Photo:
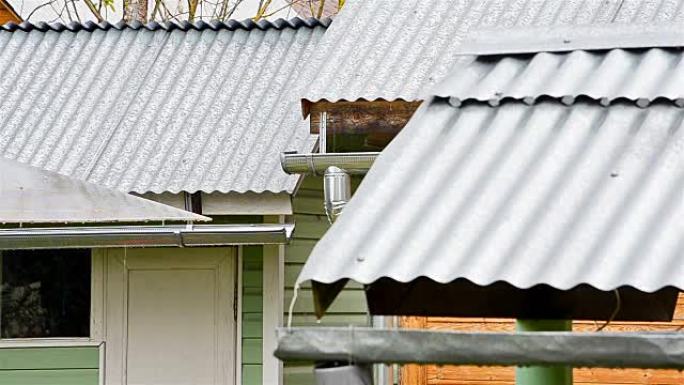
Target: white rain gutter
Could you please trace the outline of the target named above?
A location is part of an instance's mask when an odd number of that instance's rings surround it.
[[[188,247],[263,244],[285,244],[290,240],[294,228],[294,224],[255,224],[253,225],[192,225],[146,226],[96,227],[34,228],[27,228],[0,230],[0,250],[13,249],[78,248],[146,247]]]

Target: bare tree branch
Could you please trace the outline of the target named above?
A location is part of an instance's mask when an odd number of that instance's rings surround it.
[[[318,11],[316,18],[320,19],[322,17],[325,4],[326,0],[320,0]]]
[[[39,5],[32,10],[26,18],[27,21],[33,16],[35,12],[36,12],[40,9],[48,6],[52,7],[52,4],[58,0],[51,0],[47,2]]]
[[[104,21],[105,20],[97,9],[92,1],[93,0],[83,0],[86,5],[91,12],[96,18],[98,22]]]

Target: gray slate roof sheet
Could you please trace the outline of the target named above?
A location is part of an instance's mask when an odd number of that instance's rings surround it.
[[[294,20],[290,21],[131,25],[115,24],[35,24],[6,25],[0,33],[0,120],[0,156],[122,191],[144,193],[212,191],[229,192],[293,192],[298,177],[285,175],[279,164],[279,153],[288,150],[309,151],[313,142],[299,112],[299,95],[306,80],[300,76],[329,22]]]
[[[462,39],[473,29],[504,29],[518,27],[561,26],[616,23],[625,24],[648,24],[668,22],[682,22],[684,18],[684,1],[680,0],[404,0],[349,0],[321,42],[311,61],[311,69],[316,72],[316,80],[305,92],[303,98],[308,101],[367,100],[421,100],[428,96],[433,86],[443,80],[462,59],[457,55]]]

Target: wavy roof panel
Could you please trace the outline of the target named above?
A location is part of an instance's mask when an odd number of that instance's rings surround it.
[[[349,0],[337,17],[312,58],[311,68],[316,74],[314,83],[305,90],[303,98],[308,101],[369,100],[379,99],[416,101],[425,99],[433,87],[447,77],[455,66],[467,59],[458,55],[461,43],[471,30],[528,27],[621,24],[644,25],[684,21],[684,1],[680,0],[404,0]]]
[[[34,24],[6,25],[0,33],[0,116],[0,154],[7,158],[118,190],[137,193],[154,192],[293,192],[298,177],[285,174],[279,165],[279,153],[290,150],[307,151],[313,146],[306,122],[301,120],[298,99],[306,80],[300,77],[308,60],[326,29],[329,21],[294,21],[161,24]]]
[[[318,243],[298,278],[299,283],[309,280],[329,284],[348,278],[367,285],[385,277],[404,283],[424,277],[443,284],[463,278],[482,287],[501,281],[522,289],[544,284],[564,291],[584,284],[605,291],[628,286],[648,293],[670,286],[684,290],[684,264],[680,263],[684,239],[684,200],[682,196],[684,189],[684,110],[669,103],[654,103],[642,109],[629,102],[619,102],[606,107],[590,100],[580,100],[569,106],[554,100],[543,100],[531,106],[512,100],[494,108],[484,103],[469,103],[456,108],[443,99],[435,99],[420,108],[406,127],[381,154],[342,215]]]
[[[605,105],[620,99],[630,100],[643,107],[660,98],[670,100],[684,107],[684,55],[680,48],[651,48],[631,50],[619,49],[599,51],[589,51],[579,50],[561,53],[545,53],[499,56],[480,56],[457,70],[435,89],[435,95],[451,98],[453,104],[471,100],[482,101],[495,105],[506,99],[515,99],[531,104],[538,99],[546,96],[560,99],[569,104],[579,97],[585,96],[598,101]]]

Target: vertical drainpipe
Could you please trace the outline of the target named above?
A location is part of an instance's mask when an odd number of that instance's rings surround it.
[[[330,223],[332,224],[342,212],[343,209],[351,197],[351,182],[349,174],[344,170],[334,166],[331,166],[326,169],[324,176],[324,209]]]
[[[572,367],[564,366],[550,366],[546,367],[536,366],[520,367],[516,368],[516,385],[573,385],[573,376]],[[572,321],[568,320],[516,320],[516,330],[528,332],[555,331],[572,331]]]

